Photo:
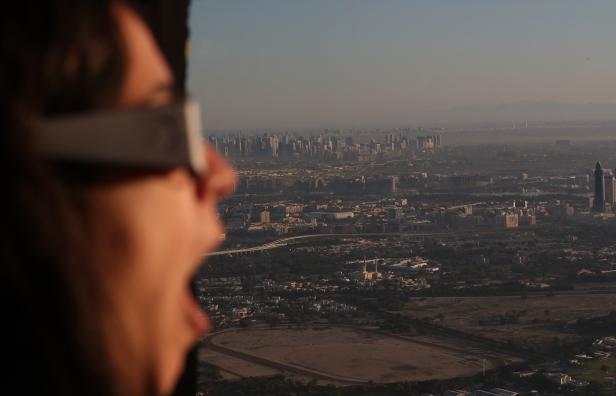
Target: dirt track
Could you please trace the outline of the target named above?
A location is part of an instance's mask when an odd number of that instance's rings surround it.
[[[241,331],[233,331],[210,335],[207,340],[210,353],[206,358],[212,363],[237,373],[238,368],[228,367],[230,362],[223,359],[222,355],[250,362],[254,365],[253,369],[259,372],[259,366],[273,369],[279,372],[293,373],[325,383],[340,385],[362,384],[371,381],[375,383],[385,383],[401,381],[418,381],[472,375],[482,370],[485,358],[486,370],[507,363],[515,359],[435,338],[394,336],[375,331],[338,327],[299,330],[257,328]],[[242,376],[258,376],[263,374],[252,370],[248,367],[243,367]]]

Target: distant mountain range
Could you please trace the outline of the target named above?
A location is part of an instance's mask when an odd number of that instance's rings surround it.
[[[524,101],[505,104],[469,106],[458,107],[444,110],[440,110],[418,113],[413,116],[413,121],[418,122],[474,123],[489,123],[514,122],[518,123],[526,121],[532,122],[551,121],[559,122],[570,121],[616,120],[616,104],[602,103],[591,103],[583,104],[552,101]]]

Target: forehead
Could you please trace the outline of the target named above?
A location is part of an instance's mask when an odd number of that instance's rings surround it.
[[[119,102],[119,107],[131,107],[148,100],[148,96],[160,86],[171,86],[173,82],[172,73],[157,44],[151,32],[141,17],[129,7],[117,2],[113,7],[113,12],[117,19],[119,29],[125,50],[126,66],[126,73],[120,95]]]

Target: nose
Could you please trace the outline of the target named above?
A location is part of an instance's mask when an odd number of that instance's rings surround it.
[[[208,144],[204,144],[204,153],[207,165],[206,171],[201,179],[200,188],[200,196],[203,198],[210,198],[219,199],[229,195],[234,191],[237,179],[236,172],[230,163],[220,155]]]

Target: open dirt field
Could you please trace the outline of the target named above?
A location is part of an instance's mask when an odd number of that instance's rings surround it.
[[[280,371],[276,369],[261,365],[239,358],[227,355],[223,353],[211,350],[207,348],[202,348],[199,352],[199,357],[201,361],[207,362],[215,365],[219,367],[221,376],[225,379],[232,380],[251,376],[255,377],[272,376],[280,373]]]
[[[503,341],[512,340],[543,349],[557,337],[564,342],[578,339],[574,333],[565,329],[565,323],[578,319],[604,315],[616,309],[616,294],[585,294],[581,295],[529,296],[524,299],[518,296],[502,297],[455,297],[413,298],[405,307],[402,312],[421,319],[427,319],[439,324],[483,336]],[[507,313],[518,315],[517,323],[499,323],[500,319],[506,317]]]
[[[481,371],[485,360],[486,369],[510,362],[513,358],[479,350],[433,337],[415,337],[411,338],[391,336],[372,331],[339,327],[329,327],[299,330],[255,328],[247,330],[226,332],[212,336],[210,340],[212,351],[204,352],[203,358],[213,364],[233,372],[241,372],[243,376],[264,376],[262,365],[276,365],[279,370],[317,379],[322,383],[344,384],[363,383],[370,381],[377,383],[439,379],[471,375]],[[233,366],[233,362],[228,357],[239,358],[234,352],[242,353],[242,360],[250,361],[252,365]]]

